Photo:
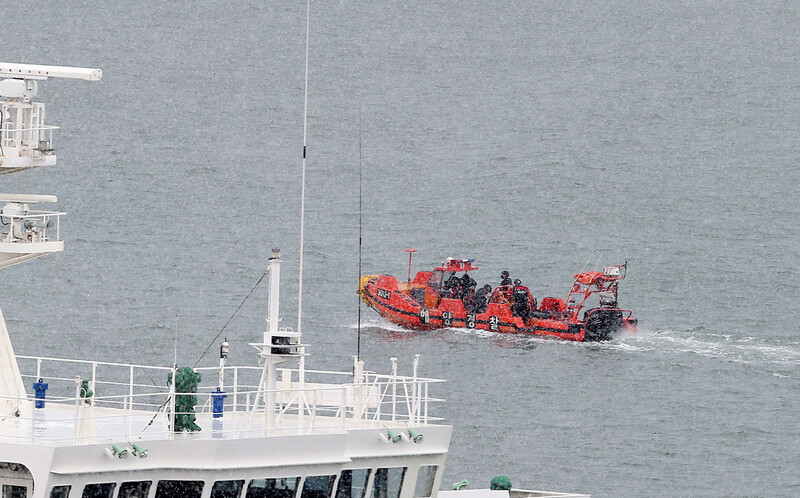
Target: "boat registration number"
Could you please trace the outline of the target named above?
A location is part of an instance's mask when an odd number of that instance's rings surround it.
[[[378,288],[377,291],[378,297],[379,297],[383,299],[390,299],[391,295],[390,291],[384,289]]]

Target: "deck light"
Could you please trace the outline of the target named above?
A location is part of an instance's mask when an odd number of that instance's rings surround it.
[[[409,437],[413,442],[418,444],[422,442],[423,440],[423,435],[414,430],[410,428],[409,428],[407,432]]]
[[[381,439],[387,442],[395,443],[399,443],[402,438],[401,434],[396,433],[387,427],[386,430],[386,434],[380,433]]]
[[[133,455],[136,456],[140,458],[146,458],[149,454],[148,450],[135,443],[131,443],[132,451]]]
[[[127,449],[122,448],[116,444],[112,443],[111,448],[105,448],[105,453],[112,457],[117,457],[115,458],[123,459],[127,458],[128,454]]]

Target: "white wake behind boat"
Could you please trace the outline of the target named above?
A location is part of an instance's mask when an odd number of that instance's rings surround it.
[[[452,429],[433,414],[437,400],[430,392],[443,381],[418,376],[418,357],[414,358],[410,376],[398,376],[396,359],[387,375],[366,371],[358,358],[349,372],[313,371],[305,368],[306,348],[299,332],[278,327],[280,251],[274,249],[269,260],[269,304],[267,328],[254,344],[258,361],[246,366],[229,366],[227,344],[221,344],[219,366],[193,369],[15,355],[2,313],[0,322],[0,498],[422,498],[444,496],[451,498],[519,498],[527,496],[587,496],[519,490],[439,491]],[[55,78],[101,79],[101,70],[0,63],[0,174],[57,164],[52,145],[54,127],[45,125],[44,104],[33,102],[39,81]],[[0,268],[64,249],[58,220],[65,213],[30,209],[38,203],[56,202],[55,196],[0,194]]]

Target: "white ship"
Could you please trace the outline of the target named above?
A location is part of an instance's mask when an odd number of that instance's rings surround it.
[[[161,367],[45,357],[16,356],[1,312],[0,324],[0,498],[423,498],[441,496],[452,498],[518,498],[526,496],[588,496],[584,495],[503,489],[443,491],[442,474],[452,429],[433,414],[438,399],[432,396],[441,381],[418,376],[418,356],[410,367],[411,376],[399,376],[396,359],[387,375],[368,372],[357,358],[349,372],[314,371],[306,368],[306,347],[299,332],[279,327],[280,252],[276,249],[269,260],[269,306],[266,330],[257,339],[252,365],[230,366],[226,343],[221,344],[219,365],[212,368],[178,369],[176,365]],[[101,79],[102,71],[92,69],[0,63],[0,174],[57,164],[52,142],[54,127],[45,124],[44,104],[33,101],[41,81],[57,78]],[[33,209],[58,200],[53,195],[22,195],[2,193],[0,197],[0,268],[64,249],[59,222],[62,212]]]

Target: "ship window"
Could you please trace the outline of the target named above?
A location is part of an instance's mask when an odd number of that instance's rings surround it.
[[[291,478],[285,478],[255,479],[251,480],[248,486],[246,494],[246,498],[294,498],[300,479],[299,477],[293,477]]]
[[[439,466],[430,465],[426,466],[422,466],[418,473],[414,494],[414,498],[427,498],[432,495],[433,487],[438,467]]]
[[[204,482],[200,481],[172,480],[162,480],[158,482],[155,498],[200,498],[202,493]]]
[[[27,498],[27,487],[23,486],[11,485],[2,485],[2,498]]]
[[[71,486],[67,485],[61,486],[55,486],[51,489],[50,498],[68,498],[70,492]]]
[[[214,483],[211,493],[211,498],[239,498],[244,484],[244,480],[231,480],[227,481],[218,481]]]
[[[112,498],[117,483],[99,483],[97,484],[88,484],[83,488],[82,498]]]
[[[151,485],[151,481],[135,481],[133,482],[123,482],[120,486],[117,496],[119,498],[147,498],[148,496]]]
[[[405,473],[407,469],[406,467],[395,467],[391,468],[380,468],[376,470],[373,483],[372,498],[398,498],[400,494]]]
[[[343,470],[340,476],[336,496],[336,498],[363,498],[367,488],[367,484],[371,470],[369,469],[355,469],[351,470]]]
[[[319,476],[306,476],[304,483],[301,498],[330,498],[332,494],[335,479],[336,475],[323,475]]]

